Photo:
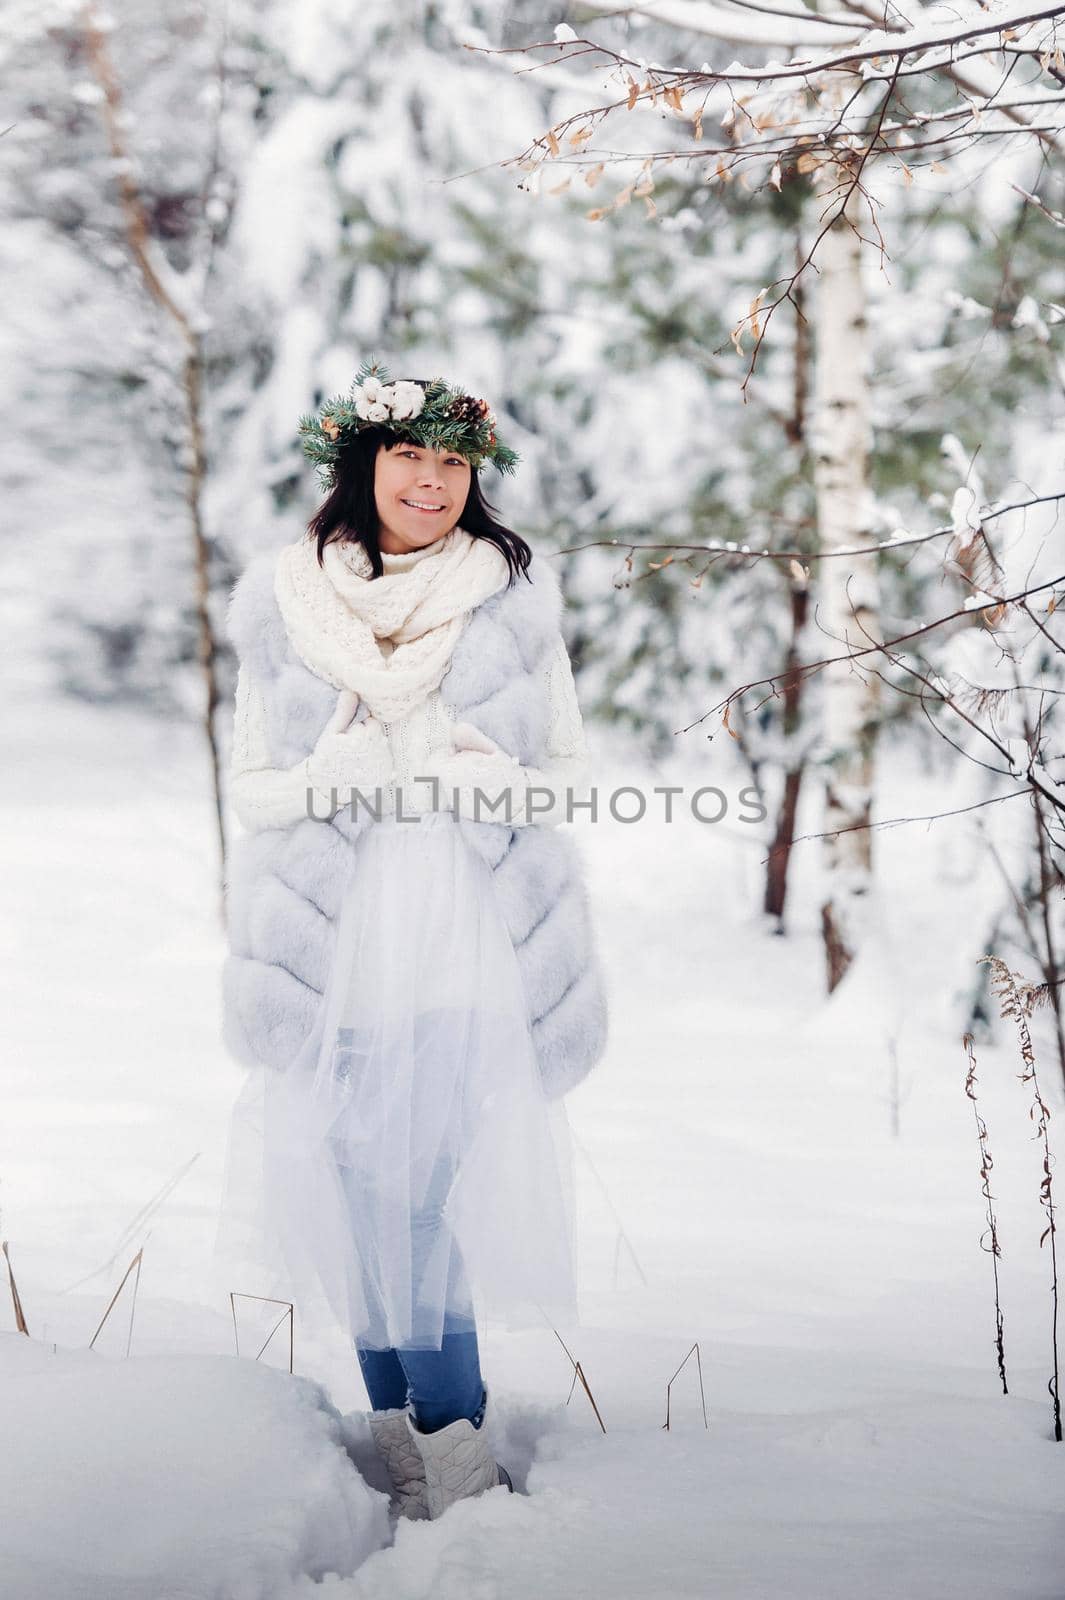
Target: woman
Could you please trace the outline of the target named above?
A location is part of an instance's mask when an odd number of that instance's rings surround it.
[[[554,571],[490,514],[476,476],[485,460],[511,472],[519,458],[499,440],[487,405],[437,380],[390,382],[378,365],[363,364],[350,392],[299,421],[303,441],[329,492],[303,539],[249,565],[231,595],[228,629],[240,659],[231,794],[245,833],[231,850],[227,886],[231,951],[224,972],[226,1041],[241,1061],[262,1068],[261,1159],[267,1230],[280,1240],[291,1284],[319,1285],[354,1343],[372,1406],[370,1425],[404,1516],[437,1516],[456,1498],[511,1480],[488,1453],[475,1305],[520,1327],[575,1315],[570,1147],[561,1098],[599,1059],[606,1041],[606,1006],[578,855],[558,827],[586,797],[587,749],[560,621],[562,601]]]

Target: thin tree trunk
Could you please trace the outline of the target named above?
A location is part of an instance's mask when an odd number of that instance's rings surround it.
[[[1047,849],[1046,826],[1039,795],[1033,792],[1030,798],[1035,830],[1035,840],[1039,866],[1039,888],[1037,904],[1042,928],[1044,948],[1040,955],[1043,979],[1047,989],[1047,1001],[1052,1017],[1060,1072],[1065,1083],[1065,1027],[1062,1015],[1061,974],[1058,957],[1052,910],[1054,900],[1061,892],[1060,874],[1054,869]]]
[[[93,5],[88,3],[83,10],[88,61],[104,95],[102,107],[111,155],[116,159],[127,245],[150,295],[177,328],[185,348],[180,383],[184,400],[190,457],[184,476],[184,496],[188,507],[196,585],[195,605],[198,631],[198,654],[205,678],[204,719],[220,856],[220,883],[225,875],[226,843],[219,749],[215,731],[215,713],[220,701],[217,667],[218,650],[209,609],[209,548],[205,537],[202,506],[206,469],[202,412],[203,364],[202,338],[196,318],[185,303],[193,272],[176,277],[151,237],[141,196],[130,175],[130,162],[123,134],[123,116],[120,89],[107,46],[107,33],[99,24]],[[222,916],[226,908],[222,892]]]
[[[787,877],[795,831],[799,797],[805,766],[803,759],[788,763],[784,775],[783,791],[767,867],[763,910],[779,919],[783,917],[787,888]],[[800,665],[800,642],[807,613],[808,591],[805,584],[793,583],[791,590],[792,633],[785,669],[789,674]],[[782,724],[786,749],[801,725],[802,677],[789,675],[782,684],[783,708]]]
[[[790,590],[791,635],[784,669],[789,675],[782,684],[785,763],[783,791],[767,867],[763,906],[765,911],[779,920],[783,918],[787,889],[787,880],[795,832],[800,791],[805,767],[805,757],[789,757],[801,725],[803,701],[803,679],[789,674],[800,666],[803,631],[808,613],[808,585],[806,579],[793,574]],[[805,279],[800,276],[795,286],[796,312],[793,370],[792,413],[786,425],[787,440],[801,452],[806,450],[806,428],[811,348],[806,303]],[[796,232],[794,255],[797,270],[806,255],[801,227]]]
[[[187,420],[191,450],[191,461],[185,475],[186,498],[193,541],[196,579],[195,600],[198,641],[198,656],[204,676],[204,729],[208,747],[219,852],[220,884],[224,878],[226,855],[226,836],[221,777],[221,762],[216,730],[216,714],[220,701],[217,642],[209,610],[210,577],[209,550],[203,523],[203,496],[206,477],[206,460],[204,447],[202,393],[203,369],[202,341],[190,329],[183,385],[187,407]],[[220,897],[223,924],[226,916],[224,889]]]
[[[866,301],[857,229],[868,226],[867,205],[855,186],[842,215],[822,240],[817,290],[814,419],[814,470],[820,549],[829,558],[819,563],[820,591],[817,618],[834,644],[867,644],[870,636],[877,637],[878,589],[875,559],[832,559],[834,551],[867,540],[869,450],[871,442]],[[824,845],[828,887],[821,914],[829,993],[839,984],[860,946],[872,871],[870,818],[879,699],[877,678],[843,661],[823,672],[825,791],[824,830],[831,835]]]

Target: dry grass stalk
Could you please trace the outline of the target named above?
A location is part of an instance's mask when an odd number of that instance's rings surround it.
[[[686,1355],[667,1385],[667,1393],[666,1416],[663,1426],[666,1431],[670,1430],[671,1423],[670,1416],[671,1390],[672,1385],[694,1353],[696,1360],[703,1419],[705,1430],[709,1427],[701,1363],[700,1347],[697,1340]]]
[[[122,1250],[166,1199],[199,1158],[199,1151],[186,1162],[175,1173],[140,1210],[129,1223],[116,1243],[111,1257],[98,1268],[90,1272],[60,1292],[66,1294],[75,1292],[98,1275],[110,1271]]]
[[[1008,1394],[1003,1337],[1003,1316],[1001,1308],[999,1279],[997,1263],[1001,1253],[997,1235],[997,1227],[990,1184],[990,1175],[993,1163],[987,1139],[986,1125],[977,1108],[975,1091],[976,1077],[972,1033],[965,1033],[963,1041],[969,1057],[969,1066],[964,1089],[973,1104],[981,1156],[981,1190],[986,1202],[986,1214],[989,1228],[990,1246],[985,1245],[984,1240],[987,1235],[981,1235],[980,1248],[988,1250],[992,1254],[996,1319],[996,1344],[998,1368],[1004,1394]]]
[[[578,1378],[586,1393],[602,1432],[605,1434],[606,1428],[580,1362],[574,1359],[557,1330],[552,1328],[574,1370],[574,1377],[566,1403],[568,1405],[572,1396]]]
[[[621,1252],[623,1245],[644,1286],[649,1282],[608,1190],[586,1147],[576,1134],[572,1133],[573,1142],[587,1164],[617,1227],[614,1258],[614,1288],[618,1287]]]
[[[1039,1088],[1033,1047],[1028,1022],[1034,1004],[1038,1003],[1038,988],[1026,984],[1020,975],[1012,973],[1001,959],[993,955],[982,958],[992,969],[991,991],[1000,1002],[1000,1016],[1014,1020],[1017,1026],[1024,1071],[1018,1076],[1021,1083],[1031,1082],[1035,1101],[1029,1112],[1030,1118],[1037,1123],[1035,1138],[1041,1138],[1043,1147],[1043,1177],[1040,1187],[1040,1203],[1047,1212],[1048,1223],[1039,1240],[1040,1247],[1050,1238],[1052,1312],[1051,1335],[1052,1374],[1047,1387],[1052,1399],[1055,1442],[1063,1442],[1059,1377],[1058,1326],[1059,1295],[1056,1256],[1056,1224],[1052,1191],[1052,1166],[1048,1135],[1049,1109],[1043,1099]]]
[[[236,1354],[240,1357],[239,1340],[235,1303],[236,1298],[244,1298],[267,1304],[283,1306],[285,1310],[270,1332],[254,1359],[259,1361],[276,1333],[287,1319],[289,1326],[289,1375],[294,1373],[294,1306],[292,1302],[240,1292],[230,1291],[230,1297],[235,1339]]]
[[[10,1259],[8,1242],[4,1240],[1,1245],[7,1266],[10,1289],[14,1311],[16,1330],[29,1337],[29,1331],[26,1322]]]
[[[131,1272],[136,1271],[131,1301],[130,1318],[127,1337],[126,1356],[130,1353],[137,1294],[143,1251],[143,1246],[133,1258],[114,1294],[89,1344],[91,1350],[94,1346],[97,1338],[108,1318]]]

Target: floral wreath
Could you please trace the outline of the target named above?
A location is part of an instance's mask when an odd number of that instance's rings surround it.
[[[384,367],[374,359],[362,363],[349,394],[329,398],[318,412],[301,415],[298,426],[305,454],[313,461],[326,488],[332,488],[342,446],[360,431],[372,426],[382,427],[426,447],[453,450],[467,457],[475,471],[488,459],[503,473],[513,473],[520,457],[496,437],[496,419],[485,401],[449,387],[441,377],[424,384],[409,380],[391,381]]]

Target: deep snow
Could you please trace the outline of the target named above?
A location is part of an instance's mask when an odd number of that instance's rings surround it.
[[[7,711],[21,782],[3,796],[7,1057],[0,1153],[2,1218],[31,1334],[0,1338],[4,1415],[0,1500],[6,1509],[0,1591],[23,1600],[331,1596],[677,1596],[1057,1600],[1065,1594],[1065,1450],[1049,1437],[1049,1257],[1038,1249],[1040,1158],[1011,1040],[977,1046],[980,1098],[994,1157],[1010,1396],[1000,1395],[975,1133],[957,1021],[957,993],[972,981],[982,891],[965,846],[940,823],[879,834],[878,933],[832,1005],[822,1002],[814,846],[799,846],[790,937],[772,938],[756,910],[763,848],[742,824],[579,824],[613,996],[609,1056],[568,1102],[580,1156],[583,1326],[571,1337],[607,1427],[599,1427],[554,1335],[490,1330],[483,1354],[498,1449],[520,1489],[456,1506],[438,1523],[389,1527],[355,1359],[338,1344],[309,1345],[296,1321],[294,1381],[280,1335],[259,1364],[249,1358],[263,1319],[242,1311],[242,1358],[235,1359],[229,1310],[205,1290],[228,1111],[241,1080],[218,1039],[219,930],[205,756],[195,735],[92,709]],[[946,805],[912,770],[885,761],[884,815]],[[117,1306],[92,1353],[85,1348],[130,1259],[146,1246],[129,1360],[126,1303]],[[699,1340],[711,1425],[703,1429],[692,1362],[673,1385],[673,1429],[663,1431],[666,1381]],[[1058,1133],[1062,1095],[1045,1049],[1041,1078]],[[601,787],[636,780],[629,765],[602,769]],[[697,781],[721,781],[716,742]],[[893,1069],[899,1077],[897,1136],[890,1102]],[[680,761],[649,781],[682,781]],[[0,1329],[15,1327],[5,1291]]]

